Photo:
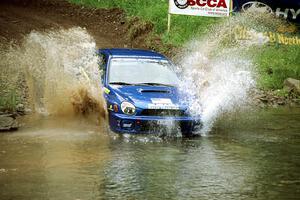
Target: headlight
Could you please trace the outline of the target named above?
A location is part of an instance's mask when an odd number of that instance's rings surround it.
[[[132,115],[134,114],[136,110],[135,106],[131,103],[127,102],[122,102],[121,105],[121,109],[123,112],[123,113],[128,115]]]

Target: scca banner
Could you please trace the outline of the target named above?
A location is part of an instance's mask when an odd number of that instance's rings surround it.
[[[193,15],[199,16],[218,17],[224,17],[229,16],[230,12],[231,5],[231,0],[169,0],[169,13],[172,14]]]

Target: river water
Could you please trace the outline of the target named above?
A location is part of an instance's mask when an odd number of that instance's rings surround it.
[[[280,199],[298,199],[300,194],[300,108],[281,108],[231,114],[218,121],[212,133],[204,137],[190,138],[163,139],[152,136],[121,136],[107,132],[105,127],[100,127],[82,119],[40,119],[26,125],[21,131],[10,133],[1,133],[0,138],[0,199],[53,199],[57,200],[114,199]]]

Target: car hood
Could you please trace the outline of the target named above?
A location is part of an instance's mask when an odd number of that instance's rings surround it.
[[[111,87],[118,96],[120,96],[126,100],[132,102],[136,107],[141,108],[148,108],[152,106],[153,106],[153,108],[160,108],[159,106],[165,105],[164,106],[164,108],[175,109],[185,109],[186,107],[180,101],[180,97],[179,93],[178,88],[174,87],[162,86],[121,86],[113,85],[115,86],[111,86]]]

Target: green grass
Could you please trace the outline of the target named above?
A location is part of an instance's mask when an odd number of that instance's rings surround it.
[[[8,92],[4,95],[1,95],[0,98],[0,111],[7,111],[12,112],[16,111],[16,108],[19,102],[19,98],[17,94],[16,90],[12,90]]]
[[[263,89],[279,89],[283,87],[283,83],[285,79],[289,77],[293,78],[298,79],[300,78],[300,46],[295,46],[273,45],[265,46],[261,49],[259,54],[255,54],[255,59],[257,64],[260,77],[258,81],[258,86]]]
[[[198,37],[207,33],[211,27],[217,23],[223,20],[219,18],[197,17],[193,16],[172,15],[172,23],[171,30],[168,35],[167,30],[168,0],[69,0],[70,2],[87,6],[87,7],[106,8],[120,8],[125,10],[128,18],[136,16],[145,21],[151,21],[154,25],[154,31],[162,40],[164,44],[170,44],[176,47],[180,47],[186,42],[193,38]],[[289,77],[300,79],[300,46],[269,45],[265,45],[258,50],[256,49],[253,50],[254,59],[258,67],[259,76],[258,85],[261,88],[267,90],[274,90],[282,88],[284,80]]]
[[[16,108],[19,103],[21,103],[21,92],[19,87],[20,83],[19,74],[19,68],[15,67],[12,67],[13,61],[14,58],[11,57],[6,54],[7,52],[5,48],[2,48],[1,52],[0,53],[0,61],[1,59],[0,66],[0,112],[12,112],[16,111]]]

